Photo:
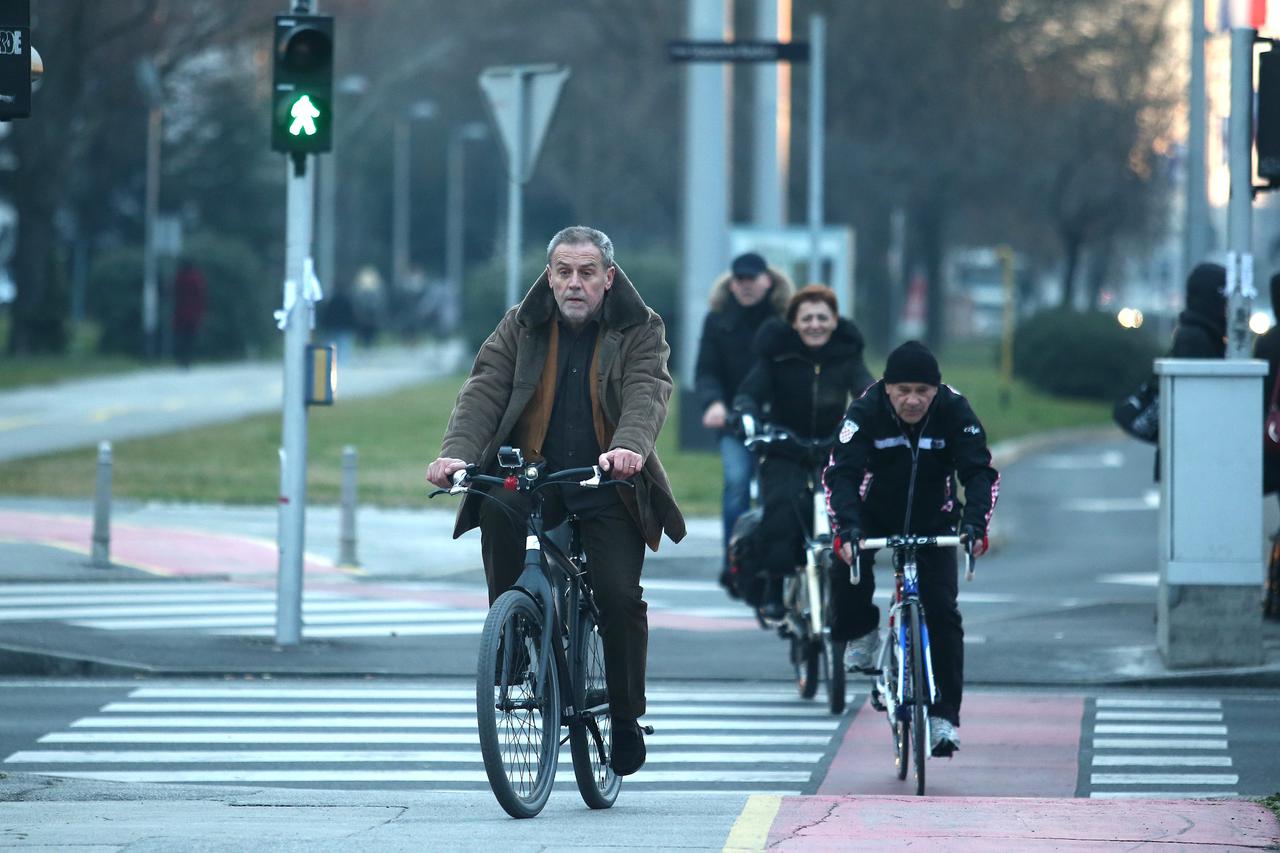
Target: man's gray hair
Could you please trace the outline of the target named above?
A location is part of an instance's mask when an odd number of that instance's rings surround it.
[[[612,241],[604,232],[585,226],[571,226],[561,230],[551,240],[547,249],[547,259],[549,265],[555,249],[562,244],[575,245],[590,244],[599,249],[605,268],[611,268],[614,264],[614,253]]]

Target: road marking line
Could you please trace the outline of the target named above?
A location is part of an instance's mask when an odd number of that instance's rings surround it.
[[[330,771],[314,770],[215,770],[93,771],[58,771],[56,775],[63,777],[132,783],[174,783],[217,782],[221,783],[262,782],[292,783],[301,782],[450,782],[487,783],[488,778],[484,770],[359,770],[343,768]],[[637,778],[627,779],[628,788],[636,785],[697,782],[702,783],[807,783],[810,779],[810,771],[730,771],[726,770],[692,771],[648,771]]]
[[[725,841],[722,853],[753,853],[764,850],[768,839],[768,833],[778,813],[781,803],[781,796],[752,795],[748,799]]]
[[[195,701],[173,702],[121,701],[107,703],[99,711],[107,713],[198,713],[206,714],[233,713],[291,714],[298,713],[375,714],[472,714],[477,706],[473,698],[471,702],[357,701],[217,701],[203,702]],[[832,720],[830,713],[802,706],[780,707],[767,705],[662,703],[649,702],[646,716],[663,717],[674,714],[689,716],[737,716],[796,717],[820,721]]]
[[[396,717],[308,717],[284,719],[268,717],[190,717],[174,716],[152,717],[93,717],[76,720],[70,725],[74,728],[323,728],[346,729],[383,728],[437,728],[473,730],[478,726],[474,715],[459,717],[431,717],[405,715]],[[834,730],[840,724],[839,720],[804,720],[782,721],[749,719],[739,720],[697,720],[648,714],[645,719],[657,718],[664,730],[702,731],[707,730],[757,730],[778,731],[801,730]]]
[[[1113,721],[1155,721],[1178,722],[1221,722],[1223,718],[1222,712],[1166,711],[1111,711],[1101,710],[1096,712],[1096,719],[1100,721],[1104,720]]]
[[[1228,740],[1207,739],[1149,738],[1094,738],[1092,744],[1094,749],[1164,749],[1175,750],[1182,749],[1211,750],[1224,750],[1228,748]]]
[[[1096,578],[1097,582],[1103,583],[1147,587],[1155,588],[1159,581],[1158,574],[1154,572],[1147,573],[1118,573],[1101,575]]]
[[[1143,725],[1107,724],[1096,724],[1094,730],[1095,734],[1138,734],[1157,735],[1161,734],[1178,735],[1215,735],[1224,736],[1228,733],[1226,725]]]
[[[1096,799],[1142,798],[1147,799],[1211,799],[1238,798],[1239,794],[1233,791],[1121,791],[1101,792],[1095,791],[1090,793],[1089,797]]]
[[[1221,700],[1191,699],[1177,699],[1173,698],[1163,699],[1130,698],[1112,697],[1100,697],[1095,700],[1097,708],[1156,708],[1213,709],[1221,709]]]
[[[275,744],[435,744],[442,745],[479,744],[476,732],[371,732],[363,731],[341,732],[304,732],[202,731],[180,732],[74,731],[49,733],[39,738],[38,743],[70,743],[93,744],[118,743],[143,744],[247,744],[252,743]],[[673,746],[824,746],[830,742],[831,735],[803,735],[781,734],[758,735],[690,734],[669,734],[665,730],[649,741],[651,750]]]
[[[1091,777],[1091,785],[1148,785],[1152,784],[1171,785],[1200,785],[1217,786],[1238,784],[1238,774],[1169,774],[1154,773],[1148,774],[1136,773],[1132,774],[1118,773],[1093,773]]]
[[[1229,767],[1233,766],[1231,756],[1181,755],[1093,755],[1092,766],[1202,766]]]
[[[467,751],[451,750],[173,750],[18,751],[3,760],[6,764],[67,763],[199,763],[216,764],[265,763],[276,764],[332,762],[341,763],[464,763],[481,764],[483,760],[477,741],[476,749]],[[822,759],[822,753],[664,751],[655,744],[648,750],[647,763],[685,764],[690,763],[718,763],[727,764],[762,763],[812,765]]]
[[[474,685],[463,688],[441,687],[361,687],[349,688],[261,687],[245,685],[229,687],[142,687],[132,690],[128,697],[132,699],[191,699],[240,698],[263,699],[275,698],[290,699],[468,699],[474,701],[475,693]],[[795,706],[795,688],[781,689],[766,685],[754,692],[741,692],[730,689],[722,692],[704,687],[691,691],[645,690],[649,702],[748,702],[753,703],[774,702],[784,706]]]

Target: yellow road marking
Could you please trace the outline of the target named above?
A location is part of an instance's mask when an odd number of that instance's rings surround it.
[[[125,405],[114,405],[96,409],[90,414],[89,421],[93,423],[100,423],[120,416],[136,410],[136,407]]]
[[[742,811],[732,827],[723,849],[723,853],[756,853],[765,850],[769,831],[779,810],[782,797],[775,795],[752,795],[748,799]]]
[[[40,419],[31,417],[11,417],[9,418],[0,418],[0,431],[18,429],[40,423]]]

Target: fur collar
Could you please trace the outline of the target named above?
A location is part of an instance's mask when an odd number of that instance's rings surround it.
[[[634,286],[621,268],[615,265],[614,281],[603,302],[603,309],[599,319],[609,328],[620,330],[648,321],[649,310]],[[545,269],[527,293],[517,309],[516,320],[518,325],[528,328],[540,326],[550,321],[557,313],[557,308],[549,282],[547,270]]]

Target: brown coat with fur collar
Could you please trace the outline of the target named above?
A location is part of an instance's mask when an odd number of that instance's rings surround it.
[[[620,489],[620,495],[635,518],[650,549],[657,550],[663,531],[676,543],[685,536],[685,523],[671,492],[669,481],[654,448],[665,419],[673,384],[667,366],[669,351],[662,319],[647,307],[621,268],[617,269],[600,314],[600,329],[592,365],[591,399],[598,438],[605,449],[620,447],[639,453],[645,460],[642,472],[635,477],[636,490]],[[460,392],[442,443],[441,456],[478,462],[483,470],[491,470],[500,446],[520,436],[544,436],[554,392],[554,371],[547,369],[552,351],[558,310],[545,271],[519,305],[509,310],[478,352],[470,374]],[[479,497],[467,495],[460,506],[454,532],[454,538],[479,525]]]

